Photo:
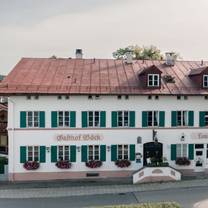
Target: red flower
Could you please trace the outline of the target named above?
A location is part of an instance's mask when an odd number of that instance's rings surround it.
[[[86,166],[90,168],[97,168],[102,166],[102,161],[98,161],[93,160],[86,162]]]
[[[124,159],[123,160],[119,160],[115,161],[115,165],[116,165],[121,168],[129,167],[131,164],[132,163],[128,160]]]
[[[71,163],[69,161],[63,160],[61,160],[56,163],[56,167],[57,167],[61,169],[70,169],[71,167]]]
[[[24,163],[23,167],[27,170],[35,170],[39,168],[40,164],[39,162],[35,161],[28,161]]]

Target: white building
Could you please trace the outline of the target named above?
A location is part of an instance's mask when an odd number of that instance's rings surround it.
[[[9,168],[10,181],[25,180],[70,179],[87,178],[109,178],[128,177],[148,163],[160,163],[168,161],[169,165],[179,170],[185,175],[194,175],[201,171],[205,173],[208,169],[208,88],[208,69],[205,62],[200,67],[200,63],[180,61],[170,65],[162,61],[135,61],[128,63],[123,60],[85,59],[81,57],[74,59],[48,58],[50,59],[23,58],[0,85],[0,94],[8,97]]]

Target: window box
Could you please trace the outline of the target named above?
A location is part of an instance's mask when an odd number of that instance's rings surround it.
[[[35,161],[28,161],[24,163],[23,167],[27,170],[35,170],[39,168],[40,164],[39,162]]]
[[[95,161],[97,160],[93,160],[86,162],[86,166],[90,168],[98,168],[102,166],[102,161],[99,160]]]
[[[128,160],[124,159],[123,160],[119,160],[115,161],[115,165],[119,167],[120,168],[125,168],[130,166],[131,164],[132,163]]]
[[[175,161],[176,165],[183,166],[189,166],[190,164],[190,160],[186,157],[180,157],[176,158],[176,163]]]
[[[62,169],[70,169],[71,167],[71,163],[68,161],[64,160],[60,160],[56,163],[56,167]]]

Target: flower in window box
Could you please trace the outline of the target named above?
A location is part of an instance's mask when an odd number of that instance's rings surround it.
[[[60,168],[61,169],[70,169],[71,167],[71,163],[69,161],[65,160],[60,160],[56,163],[56,167]]]
[[[97,168],[102,166],[102,161],[98,160],[93,160],[86,162],[86,166],[90,168]]]
[[[23,167],[27,170],[35,170],[39,168],[40,164],[39,162],[35,161],[28,161],[24,163]]]
[[[190,164],[190,160],[186,157],[178,157],[177,159],[176,157],[176,162],[174,162],[178,165],[185,166],[189,166]]]
[[[121,168],[125,168],[130,166],[131,164],[131,162],[129,160],[125,159],[121,160],[119,160],[115,161],[115,165],[116,165]]]

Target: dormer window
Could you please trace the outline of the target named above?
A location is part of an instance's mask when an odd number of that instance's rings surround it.
[[[160,78],[159,74],[148,74],[148,87],[159,87],[159,82],[160,84],[159,80],[159,76]]]
[[[203,86],[204,88],[208,88],[208,75],[203,75]]]

